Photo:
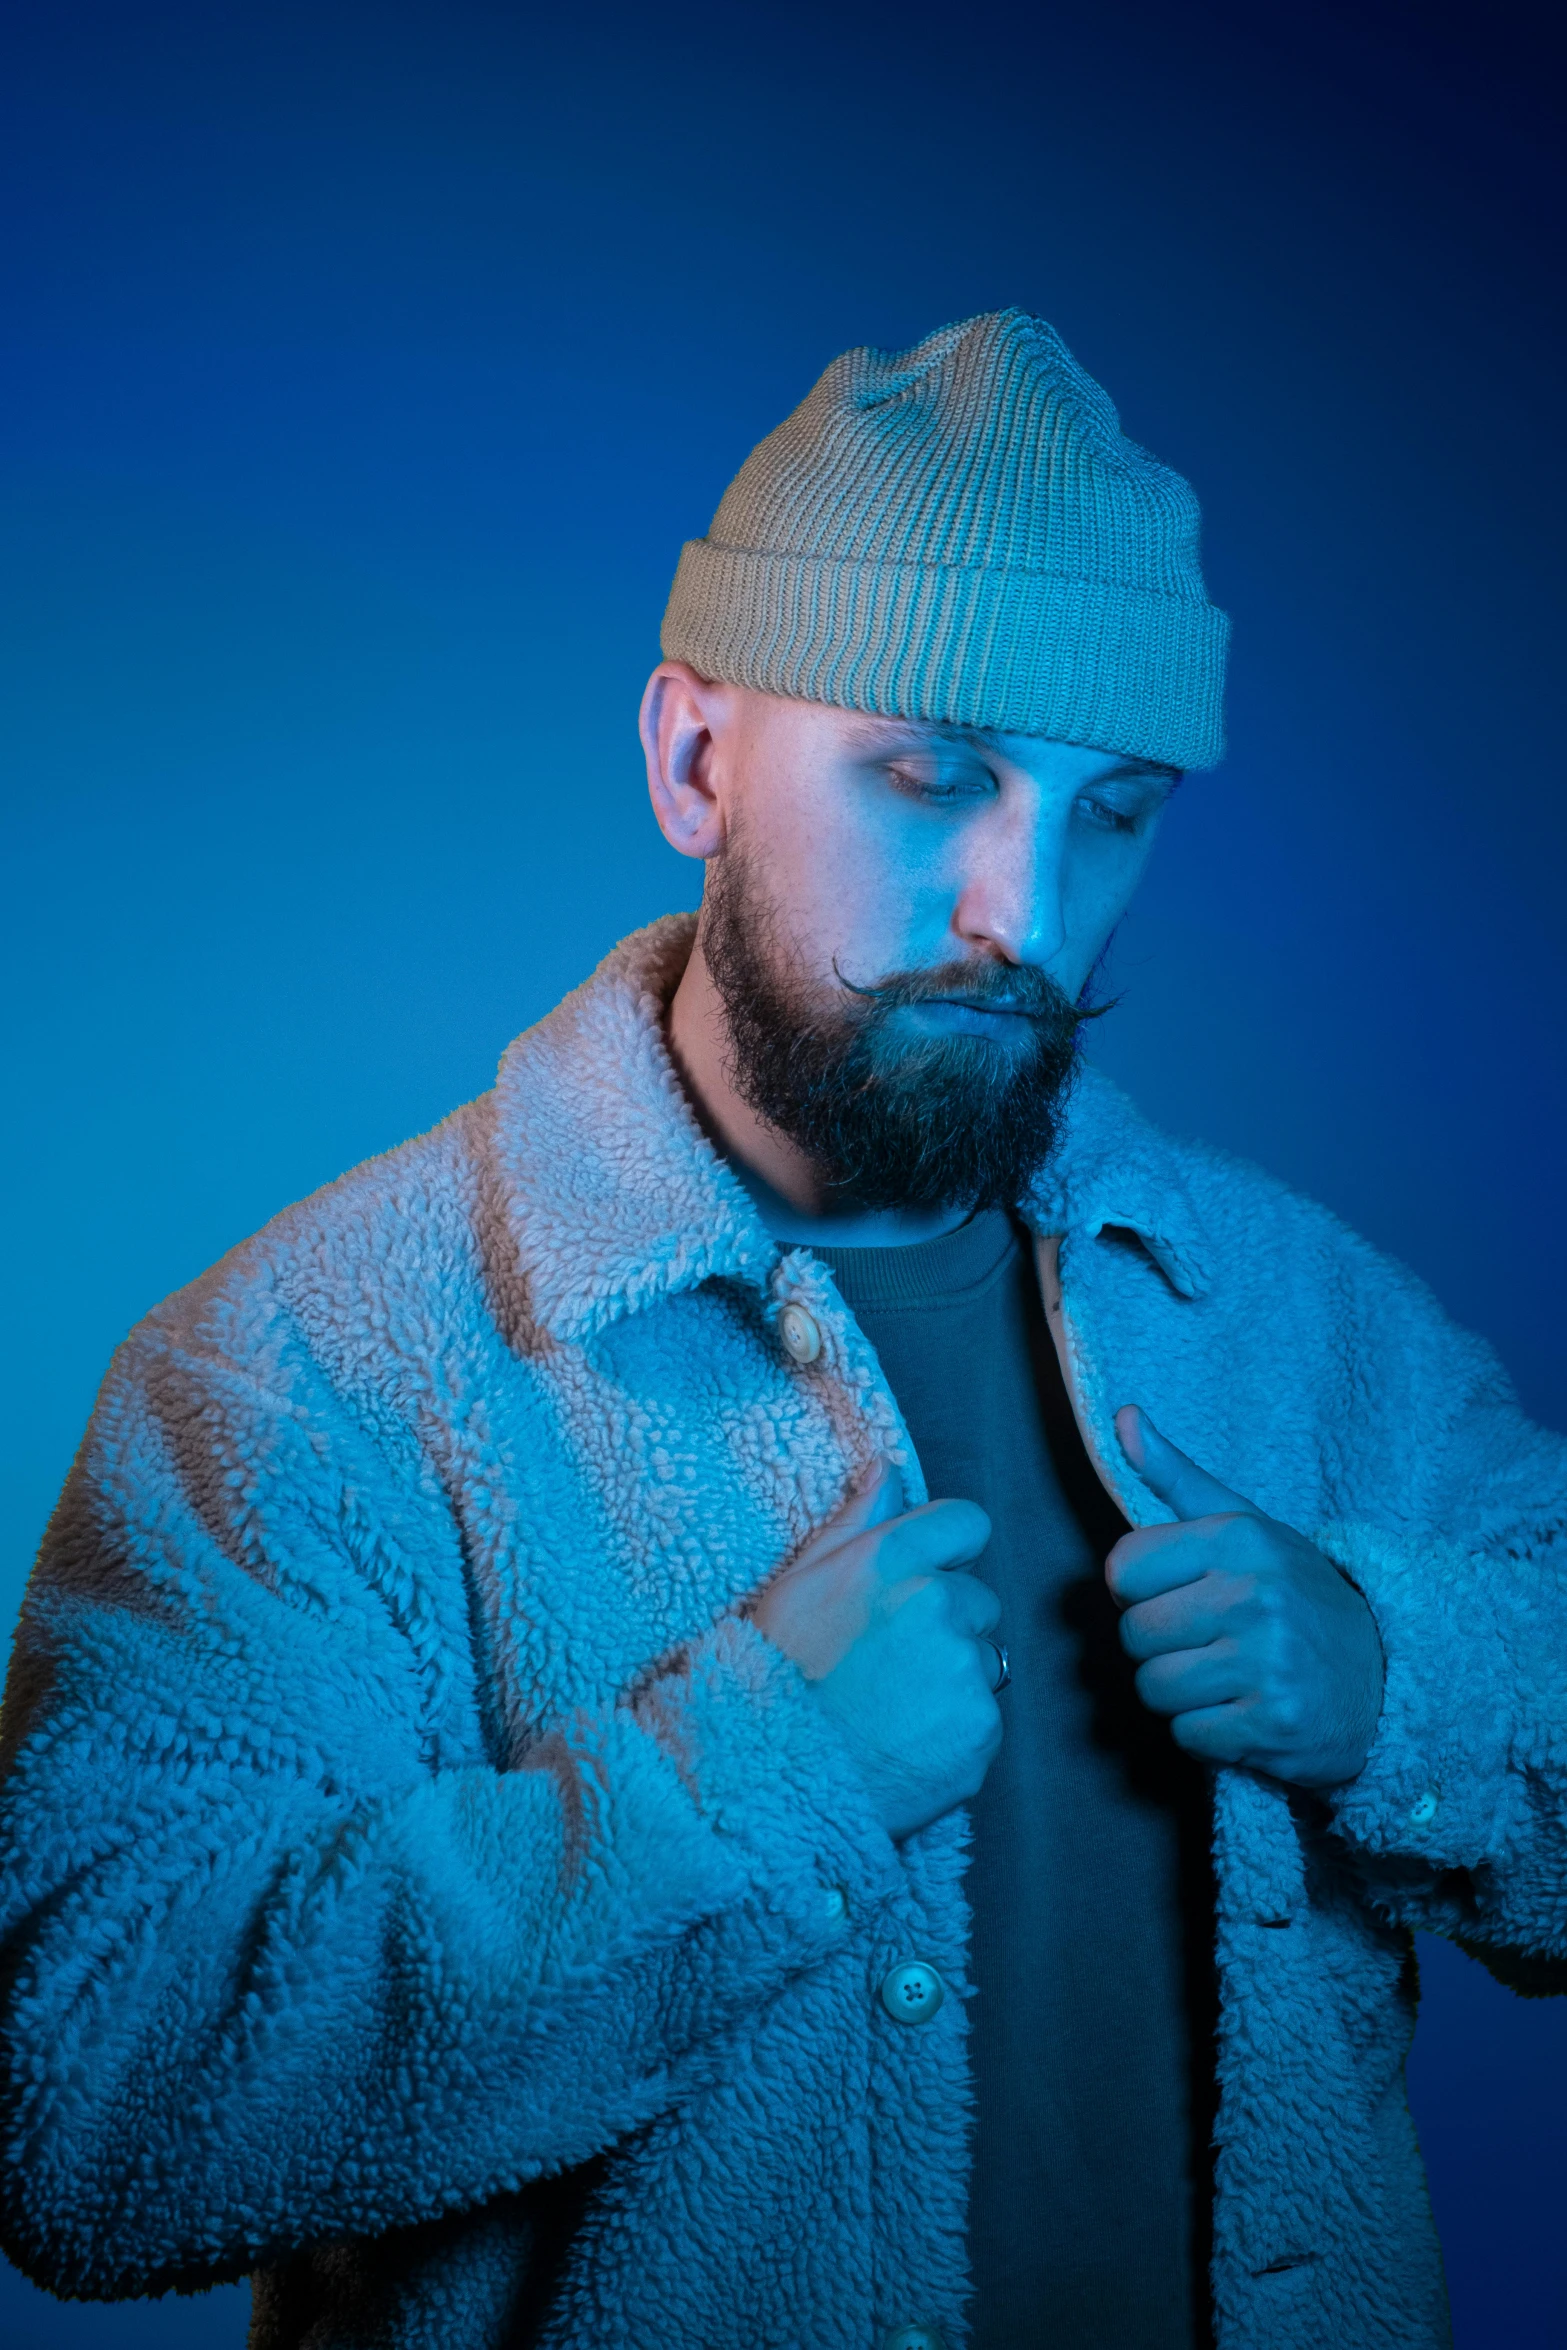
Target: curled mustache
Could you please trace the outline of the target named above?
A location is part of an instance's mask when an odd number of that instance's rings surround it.
[[[841,986],[861,1003],[889,1011],[935,1001],[957,1001],[981,1010],[996,1009],[1073,1028],[1080,1021],[1102,1017],[1115,1008],[1116,997],[1094,1006],[1072,1001],[1054,978],[1034,967],[956,960],[926,969],[895,973],[874,984],[851,981],[834,958],[833,971]]]

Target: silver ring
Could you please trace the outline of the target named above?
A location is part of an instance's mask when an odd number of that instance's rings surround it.
[[[982,1636],[983,1644],[990,1647],[997,1657],[999,1669],[998,1677],[991,1685],[991,1694],[998,1694],[1010,1684],[1012,1678],[1010,1670],[1007,1646],[987,1636]]]

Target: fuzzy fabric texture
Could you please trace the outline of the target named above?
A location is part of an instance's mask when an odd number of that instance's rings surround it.
[[[882,1449],[920,1476],[876,1359],[818,1259],[775,1244],[691,1116],[663,1047],[660,1018],[692,935],[681,918],[637,935],[506,1056],[495,1092],[295,1208],[146,1320],[115,1359],[28,1594],[3,1716],[3,2227],[11,2257],[55,2292],[104,2298],[256,2272],[254,2350],[655,2350],[874,2350],[891,2328],[922,2323],[963,2344],[966,2137],[964,1817],[893,1847],[795,1670],[746,1623],[743,1606]],[[1232,1159],[1162,1137],[1091,1075],[1031,1214],[1051,1318],[1090,1451],[1131,1520],[1165,1517],[1118,1450],[1110,1413],[1134,1399],[1215,1475],[1320,1541],[1368,1595],[1389,1660],[1386,1709],[1366,1772],[1328,1802],[1231,1770],[1216,1777],[1222,2044],[1214,2279],[1221,2350],[1426,2350],[1448,2338],[1439,2259],[1402,2082],[1416,1999],[1410,1928],[1450,1933],[1512,1978],[1546,1988],[1567,1959],[1567,1446],[1525,1422],[1490,1351],[1328,1214]],[[898,2026],[876,1998],[885,1971],[912,1955],[935,1963],[954,1993],[930,2023]],[[800,1367],[776,1336],[791,1298],[819,1320],[822,1354]]]

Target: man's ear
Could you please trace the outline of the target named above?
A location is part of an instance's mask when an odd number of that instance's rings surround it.
[[[649,792],[655,816],[666,839],[681,854],[706,860],[723,847],[726,817],[715,781],[715,738],[722,727],[732,690],[702,678],[684,662],[664,661],[652,673],[642,700],[639,727],[646,758]]]

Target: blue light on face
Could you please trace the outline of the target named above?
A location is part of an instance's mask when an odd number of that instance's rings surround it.
[[[21,233],[7,240],[0,514],[15,581],[0,642],[15,885],[0,933],[19,1033],[10,1080],[5,1621],[113,1347],[136,1317],[288,1202],[485,1086],[501,1047],[638,920],[694,898],[700,876],[661,847],[646,813],[632,723],[673,561],[742,456],[835,350],[1017,299],[1059,320],[1128,423],[1198,484],[1214,595],[1236,615],[1229,766],[1184,788],[1111,960],[1120,1006],[1090,1047],[1155,1116],[1261,1159],[1414,1265],[1499,1345],[1534,1411],[1567,1419],[1560,1054],[1567,1004],[1558,904],[1567,807],[1558,779],[1560,318],[1539,301],[1560,236],[1542,123],[1513,27],[1471,54],[1433,22],[1413,45],[1372,6],[1343,45],[1330,9],[1259,29],[1229,12],[969,9],[960,41],[935,7],[844,6],[744,12],[698,0],[673,23],[613,1],[591,19],[453,7],[88,5],[13,29],[0,136]],[[1553,2008],[1510,2008],[1447,1950],[1428,1967],[1421,2122],[1466,2350],[1560,2335],[1567,2307],[1539,2181],[1552,2179],[1567,2065]],[[47,2304],[7,2275],[0,2324],[34,2345],[240,2341],[244,2292],[138,2309]]]

